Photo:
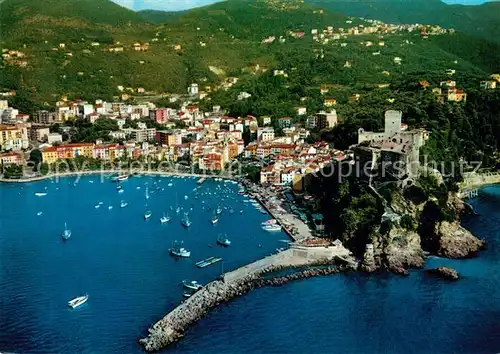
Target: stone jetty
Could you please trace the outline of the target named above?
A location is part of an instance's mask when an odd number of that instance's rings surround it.
[[[156,351],[173,343],[182,338],[184,332],[188,327],[193,325],[199,320],[211,309],[246,293],[253,289],[265,286],[278,286],[290,281],[316,276],[333,274],[342,271],[357,269],[357,263],[346,248],[339,244],[327,247],[309,247],[294,245],[289,249],[267,257],[225,274],[220,278],[209,283],[174,309],[149,329],[149,335],[145,338],[139,340],[146,351]],[[290,268],[302,269],[294,273],[287,275],[273,278],[271,273]],[[322,267],[312,269],[307,267],[322,265]]]

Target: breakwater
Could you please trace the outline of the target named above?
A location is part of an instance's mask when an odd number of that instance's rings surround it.
[[[209,283],[185,301],[175,308],[149,329],[149,335],[139,341],[146,351],[156,351],[169,345],[182,338],[184,332],[188,327],[193,325],[209,311],[220,304],[227,302],[252,290],[260,287],[281,285],[289,281],[321,275],[333,274],[340,271],[357,269],[357,263],[343,246],[321,247],[308,247],[294,246],[289,249],[274,255],[269,256],[225,274],[218,279]],[[277,271],[292,268],[308,267],[321,265],[325,267],[318,269],[304,269],[295,273],[274,278],[262,277]]]

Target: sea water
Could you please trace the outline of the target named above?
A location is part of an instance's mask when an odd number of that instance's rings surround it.
[[[167,181],[158,182],[165,190],[156,192],[152,185],[157,178],[134,178],[122,184],[126,191],[118,197],[112,183],[89,184],[86,177],[74,188],[71,179],[57,185],[47,181],[26,185],[1,185],[0,291],[1,297],[0,350],[39,353],[131,353],[142,352],[135,339],[146,335],[148,327],[181,301],[182,289],[179,284],[185,278],[206,282],[218,276],[217,264],[199,271],[192,262],[211,256],[222,256],[231,269],[265,255],[277,248],[284,235],[264,233],[259,224],[268,217],[242,202],[238,196],[220,203],[234,206],[235,213],[231,215],[224,211],[216,227],[210,225],[211,212],[200,210],[202,198],[192,200],[196,181],[173,179],[174,186],[166,187]],[[345,274],[314,278],[257,290],[217,308],[187,331],[184,339],[164,351],[168,352],[215,353],[313,353],[491,353],[500,351],[500,244],[500,187],[485,187],[471,203],[479,215],[465,220],[464,225],[478,236],[488,241],[488,249],[475,258],[466,260],[451,260],[434,257],[427,261],[426,268],[451,265],[463,278],[453,282],[433,277],[420,270],[411,271],[410,276]],[[176,205],[176,195],[185,210],[193,202],[192,229],[181,228],[178,215],[167,225],[159,225],[159,218],[167,205]],[[192,260],[175,260],[167,255],[171,239],[183,239],[192,253]],[[66,300],[85,292],[90,294],[89,302],[76,310],[66,309]],[[227,233],[233,243],[228,249],[206,247],[209,242],[214,244],[218,231]],[[205,203],[216,207],[221,198],[215,191],[219,182],[208,181],[201,187],[211,191]],[[147,203],[154,214],[149,221],[142,220],[145,204],[143,185],[146,180],[153,193]],[[73,232],[72,238],[64,244],[60,236],[65,220]],[[34,197],[33,193],[41,191],[46,185],[50,193],[45,197]],[[119,210],[120,198],[130,203],[127,210]],[[100,209],[93,209],[98,200],[104,201]],[[112,211],[107,210],[108,202],[116,205]],[[38,210],[43,210],[43,216],[35,216]]]
[[[208,179],[200,186],[194,178],[134,177],[122,183],[113,183],[109,176],[101,181],[99,176],[87,176],[80,179],[63,177],[59,182],[48,180],[25,184],[0,184],[0,350],[27,353],[138,353],[142,351],[136,340],[148,334],[146,329],[183,300],[182,280],[196,280],[201,283],[207,283],[227,271],[261,258],[287,245],[281,241],[288,238],[283,232],[265,232],[260,224],[271,217],[245,202],[249,198],[237,194],[238,186],[233,183]],[[191,251],[191,259],[177,259],[168,254],[174,240],[183,241],[183,246]],[[76,309],[68,308],[67,301],[83,294],[89,294],[89,302]],[[209,257],[221,257],[223,261],[202,269],[195,267],[194,263]],[[216,240],[219,233],[226,234],[231,241],[230,247],[217,246]],[[61,238],[65,222],[73,234],[67,242]],[[217,224],[210,223],[218,205],[223,209]],[[180,224],[186,212],[193,224],[188,229]],[[163,214],[171,216],[171,221],[163,224],[159,221]],[[143,220],[146,209],[152,212],[151,219]],[[119,207],[122,200],[129,204],[124,208]],[[118,193],[117,185],[122,187],[124,193]],[[174,211],[178,205],[181,210],[179,214]],[[146,186],[150,197],[146,200]],[[48,193],[37,197],[35,193]]]

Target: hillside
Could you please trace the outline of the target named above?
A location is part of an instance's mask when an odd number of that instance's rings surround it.
[[[354,16],[380,20],[391,23],[416,23],[435,24],[450,28],[454,28],[464,33],[478,36],[488,40],[500,42],[500,2],[490,2],[479,5],[449,5],[437,0],[305,0],[311,3],[349,15]]]
[[[176,19],[184,13],[184,11],[168,11],[148,10],[142,10],[137,12],[143,19],[154,24],[164,24],[169,23]]]
[[[338,85],[352,88],[394,83],[412,73],[428,72],[433,76],[442,77],[447,69],[455,69],[458,75],[466,75],[477,78],[484,77],[498,68],[500,50],[495,50],[491,43],[458,34],[432,36],[425,40],[416,33],[403,32],[384,36],[382,47],[376,44],[382,39],[376,34],[348,36],[340,40],[313,41],[311,29],[318,29],[322,33],[329,26],[334,28],[356,26],[364,21],[296,1],[231,0],[179,13],[167,23],[155,25],[137,14],[106,0],[50,0],[50,6],[43,6],[34,0],[7,0],[1,5],[2,17],[11,22],[1,39],[4,55],[0,62],[0,90],[15,89],[23,101],[52,104],[62,95],[78,98],[93,99],[98,97],[110,100],[119,93],[117,86],[129,87],[132,91],[140,87],[153,94],[168,92],[184,92],[190,83],[198,82],[203,90],[207,86],[213,88],[231,76],[240,78],[242,87],[249,90],[248,85],[258,87],[271,80],[273,69],[285,70],[289,76],[284,84],[299,90],[285,99],[295,102],[309,88],[317,90],[320,85]],[[403,59],[400,65],[393,63],[396,57]]]
[[[60,20],[58,21],[76,20],[93,24],[118,25],[124,25],[135,24],[144,22],[142,18],[136,13],[107,0],[46,0],[42,1],[26,0],[6,0],[0,3],[0,22],[3,30],[8,31],[13,27],[22,23],[27,24],[31,24],[36,21],[39,24],[43,24],[43,18],[52,21]]]

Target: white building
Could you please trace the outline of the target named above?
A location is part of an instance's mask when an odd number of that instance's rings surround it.
[[[198,84],[196,83],[192,83],[188,88],[188,94],[191,96],[198,96]]]
[[[55,143],[62,143],[62,135],[58,133],[49,133],[47,136],[47,140],[48,144],[52,145]]]
[[[243,100],[247,99],[251,97],[251,96],[252,95],[247,92],[240,92],[238,96],[237,95],[237,99],[241,101],[242,100]]]
[[[307,107],[303,106],[298,106],[300,107],[296,107],[297,115],[303,115],[307,114]]]
[[[125,140],[127,136],[127,133],[124,131],[111,131],[109,134],[110,138],[120,140]]]
[[[273,140],[275,135],[274,133],[274,129],[270,127],[259,127],[257,131],[257,140],[262,142],[271,141]]]

